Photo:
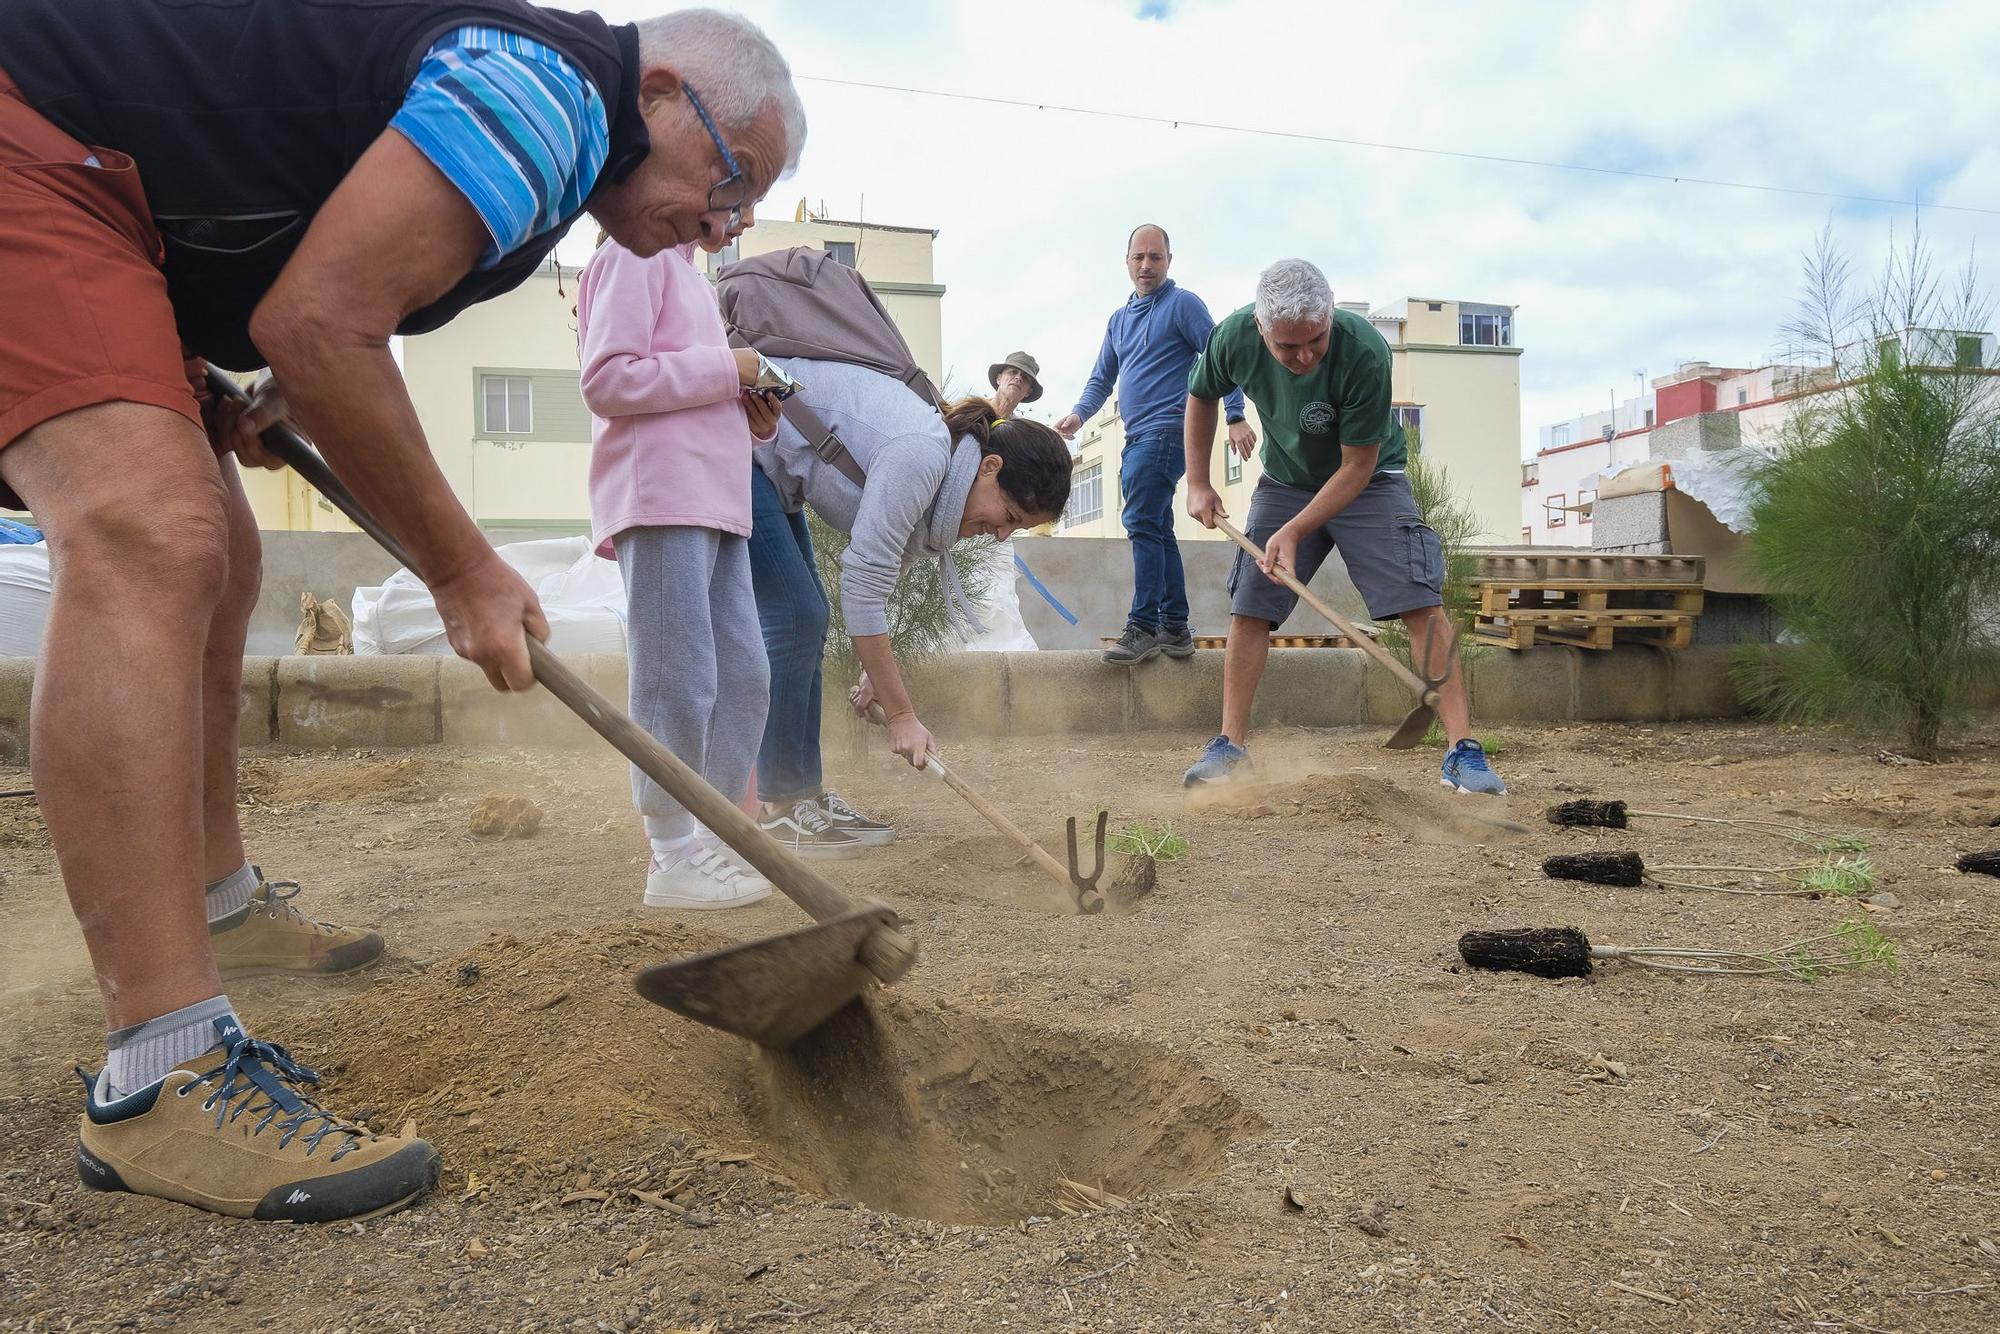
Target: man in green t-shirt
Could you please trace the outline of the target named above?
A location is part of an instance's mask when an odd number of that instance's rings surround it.
[[[1218,400],[1239,387],[1256,406],[1264,427],[1263,468],[1244,529],[1266,552],[1261,564],[1239,551],[1228,580],[1232,613],[1225,661],[1223,729],[1183,778],[1187,786],[1225,781],[1248,762],[1247,737],[1252,704],[1267,663],[1271,633],[1296,607],[1297,596],[1268,574],[1281,566],[1306,583],[1336,548],[1372,619],[1402,618],[1414,646],[1427,647],[1426,675],[1440,671],[1454,641],[1441,608],[1444,565],[1440,539],[1421,517],[1406,477],[1407,446],[1391,408],[1391,357],[1386,343],[1365,318],[1335,306],[1330,285],[1319,269],[1303,259],[1280,260],[1260,276],[1255,302],[1218,322],[1191,371],[1185,420],[1189,514],[1210,529],[1225,511],[1209,477]],[[1455,669],[1439,690],[1438,712],[1449,740],[1440,781],[1459,792],[1504,794],[1506,789],[1470,732],[1469,708],[1462,672]]]

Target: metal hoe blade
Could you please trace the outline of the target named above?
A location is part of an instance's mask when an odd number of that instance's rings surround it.
[[[1448,679],[1457,655],[1458,634],[1455,628],[1451,631],[1451,638],[1442,674],[1435,678],[1426,677],[1417,669],[1416,654],[1412,653],[1412,668],[1426,686],[1419,705],[1409,713],[1396,730],[1384,744],[1384,748],[1397,750],[1410,749],[1418,746],[1437,718],[1436,706],[1441,686]],[[1436,624],[1434,620],[1426,635],[1423,662],[1431,661],[1435,638]]]
[[[783,1050],[869,989],[877,979],[857,957],[864,943],[875,931],[900,925],[894,910],[872,902],[845,915],[806,928],[646,967],[635,976],[635,988],[642,997],[691,1019],[773,1049]]]

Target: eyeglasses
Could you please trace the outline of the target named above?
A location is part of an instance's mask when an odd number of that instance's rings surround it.
[[[682,86],[692,106],[715,145],[728,172],[723,180],[710,186],[707,198],[708,211],[728,213],[727,228],[734,231],[740,226],[743,208],[748,196],[748,182],[737,160],[721,135],[714,121],[692,87],[683,80]]]

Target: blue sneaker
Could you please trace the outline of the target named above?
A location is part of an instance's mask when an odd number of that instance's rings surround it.
[[[1506,785],[1489,764],[1482,746],[1478,741],[1468,738],[1457,743],[1446,755],[1441,768],[1441,784],[1462,793],[1489,795],[1506,795]]]
[[[1219,735],[1207,745],[1200,760],[1184,773],[1183,787],[1229,782],[1239,765],[1247,766],[1249,759],[1247,748],[1235,745],[1225,736]]]

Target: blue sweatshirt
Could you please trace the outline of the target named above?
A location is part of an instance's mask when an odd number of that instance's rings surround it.
[[[1205,346],[1214,322],[1202,299],[1168,279],[1150,296],[1133,295],[1109,320],[1106,335],[1092,373],[1073,411],[1085,423],[1100,410],[1116,383],[1122,383],[1121,404],[1126,439],[1182,428],[1191,367]],[[1244,415],[1241,389],[1232,391],[1224,400],[1226,417],[1232,421]]]

